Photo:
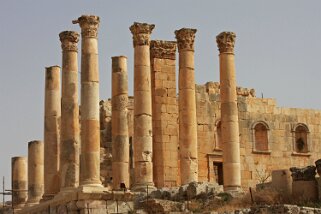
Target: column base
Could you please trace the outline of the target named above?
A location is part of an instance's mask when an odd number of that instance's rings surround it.
[[[14,205],[12,208],[16,211],[18,211],[22,209],[27,206],[27,202],[22,203],[17,205]]]
[[[54,200],[61,200],[66,198],[76,200],[77,198],[78,190],[79,189],[75,187],[71,187],[69,188],[65,188],[61,190],[58,194],[54,196]]]
[[[38,204],[43,200],[41,199],[39,200],[31,200],[26,202],[25,207],[30,207]]]
[[[134,184],[132,188],[130,189],[134,192],[144,192],[148,193],[146,192],[150,193],[155,190],[157,190],[157,189],[154,184],[153,182],[149,183],[139,184]]]
[[[41,198],[40,202],[44,202],[50,200],[52,200],[56,194],[45,194],[42,196],[42,200]]]
[[[243,189],[239,186],[224,186],[224,192],[231,194],[234,197],[239,197],[243,195],[244,193]]]
[[[102,193],[109,192],[109,188],[104,187],[102,184],[85,184],[80,186],[79,186],[77,190],[79,191],[77,192],[84,193]]]

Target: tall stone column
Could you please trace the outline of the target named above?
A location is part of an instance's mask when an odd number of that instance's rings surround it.
[[[11,171],[12,183],[12,205],[14,209],[18,209],[24,206],[27,200],[28,194],[27,188],[28,184],[27,175],[28,177],[27,168],[27,158],[25,157],[12,157],[11,162],[11,167],[12,173]]]
[[[44,146],[43,142],[39,141],[32,141],[28,143],[28,199],[27,203],[29,207],[35,204],[38,204],[42,197],[44,190]]]
[[[84,15],[73,21],[74,24],[79,23],[81,30],[82,41],[81,42],[81,112],[81,143],[80,166],[80,184],[82,187],[89,186],[95,186],[102,187],[100,179],[100,134],[99,111],[99,78],[98,55],[98,39],[97,41],[98,29],[100,20],[98,16],[88,15]]]
[[[194,181],[198,181],[198,158],[197,135],[196,103],[195,93],[194,60],[194,42],[196,29],[183,28],[175,32],[178,45],[179,59],[179,142],[180,164],[181,185],[183,185]]]
[[[74,189],[74,188],[79,186],[79,147],[80,141],[79,137],[80,132],[79,127],[79,116],[78,93],[78,67],[77,50],[78,52],[77,44],[79,40],[79,33],[72,31],[64,31],[59,34],[61,43],[62,53],[62,87],[61,110],[61,122],[60,165],[60,189],[62,192]]]
[[[232,32],[221,32],[216,38],[220,55],[219,53],[220,69],[220,85],[221,107],[221,138],[223,146],[223,181],[225,190],[238,190],[241,185],[240,156],[239,131],[238,111],[237,104],[235,69],[234,58],[234,48],[236,35]]]
[[[124,56],[118,56],[116,57],[112,57],[112,160],[113,158],[112,166],[113,188],[118,190],[120,187],[120,183],[124,183],[129,188],[129,149],[128,128],[127,111],[128,99],[128,87],[127,64],[127,58]]]
[[[52,199],[54,195],[58,193],[60,188],[59,180],[59,161],[60,131],[61,109],[60,81],[60,66],[52,66],[46,68],[45,81],[45,114],[44,121],[45,119],[44,136],[44,172],[45,176],[44,183],[44,192],[43,199],[46,200]]]
[[[152,154],[153,150],[152,145],[152,103],[151,96],[150,53],[150,35],[155,26],[147,23],[139,23],[135,22],[130,28],[130,30],[133,35],[134,57],[134,134],[133,138],[135,169],[135,181],[133,189],[144,191],[147,186],[154,186],[153,179],[153,171]]]
[[[152,40],[150,45],[151,59],[151,76],[153,112],[152,111],[153,131],[153,170],[154,174],[153,174],[155,186],[159,188],[164,187],[175,187],[180,182],[178,176],[178,110],[176,93],[176,52],[177,46],[175,41]]]

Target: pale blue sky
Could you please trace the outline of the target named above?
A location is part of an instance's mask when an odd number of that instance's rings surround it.
[[[156,25],[151,39],[175,40],[174,31],[183,27],[197,28],[195,47],[196,82],[200,84],[209,81],[219,81],[218,70],[218,54],[215,36],[222,31],[234,31],[237,36],[235,52],[237,82],[239,86],[255,88],[259,97],[263,91],[265,97],[275,97],[279,106],[321,109],[321,40],[321,1],[284,0],[280,1],[245,0],[241,1],[191,0],[163,0],[153,1],[143,0],[129,1],[94,0],[88,1],[62,0],[50,1],[36,0],[30,1],[0,0],[0,99],[1,137],[0,160],[0,173],[10,180],[11,157],[27,154],[27,142],[36,139],[43,139],[43,118],[44,68],[52,65],[61,64],[61,50],[58,35],[63,30],[80,30],[78,25],[72,25],[71,21],[83,14],[92,14],[100,16],[101,22],[99,33],[100,84],[101,100],[110,97],[111,56],[124,55],[128,56],[129,87],[132,88],[133,72],[133,51],[131,34],[128,28],[134,21],[152,23]]]

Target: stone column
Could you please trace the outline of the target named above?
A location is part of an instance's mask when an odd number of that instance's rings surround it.
[[[64,192],[73,189],[79,185],[79,146],[80,142],[79,137],[79,116],[78,93],[78,74],[77,43],[79,40],[79,33],[72,31],[64,31],[59,34],[61,43],[62,53],[62,88],[61,111],[61,123],[60,166],[60,190]]]
[[[97,41],[98,29],[100,20],[98,16],[88,15],[84,15],[73,21],[74,24],[79,23],[81,30],[82,41],[81,42],[81,120],[81,143],[80,166],[80,185],[84,187],[87,186],[93,186],[102,187],[100,179],[100,134],[99,111],[99,78],[98,55],[98,39]]]
[[[27,188],[28,184],[27,175],[28,177],[27,168],[27,158],[25,157],[12,157],[11,161],[12,173],[11,175],[12,179],[12,205],[14,209],[18,209],[22,207],[23,207],[27,200],[28,194]]]
[[[54,195],[58,193],[60,188],[59,180],[59,161],[60,131],[61,109],[60,81],[60,66],[52,66],[46,68],[45,87],[45,114],[44,121],[45,119],[44,136],[44,172],[45,176],[44,185],[44,192],[43,199],[46,200],[52,199]]]
[[[194,60],[194,42],[196,29],[183,28],[175,32],[178,45],[179,59],[179,143],[181,184],[183,185],[194,181],[198,181],[198,158],[197,135],[196,103],[195,93]]]
[[[134,134],[133,138],[135,169],[135,181],[133,189],[144,191],[147,186],[154,186],[153,180],[152,147],[152,107],[151,92],[150,59],[150,35],[155,26],[145,23],[135,23],[130,28],[130,30],[133,35],[134,57]]]
[[[112,157],[113,159],[112,166],[113,189],[120,189],[120,183],[124,183],[129,188],[129,150],[128,127],[127,113],[128,97],[128,88],[127,65],[127,58],[124,56],[119,56],[115,57],[112,57]]]
[[[35,205],[33,204],[38,204],[42,197],[44,190],[44,146],[43,142],[39,141],[32,141],[28,143],[28,202],[28,206]]]
[[[177,46],[175,41],[152,40],[150,49],[151,55],[151,74],[152,96],[152,104],[153,113],[152,111],[153,131],[153,174],[155,186],[159,188],[164,187],[172,187],[177,186],[179,180],[178,175],[178,110],[176,93],[176,52]]]
[[[232,32],[221,32],[216,38],[220,54],[219,56],[220,66],[220,85],[221,107],[221,138],[223,146],[223,181],[225,190],[238,190],[241,185],[240,156],[239,129],[237,101],[235,71],[234,58],[234,48],[236,35]]]

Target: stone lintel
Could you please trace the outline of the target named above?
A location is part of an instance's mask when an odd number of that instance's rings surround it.
[[[91,15],[83,15],[77,19],[72,21],[73,24],[79,24],[81,28],[81,33],[82,37],[93,38],[97,38],[98,34],[98,29],[100,21],[100,20],[99,16]]]
[[[236,34],[233,32],[221,32],[218,36],[217,34],[216,40],[220,53],[234,53],[234,48],[235,44]]]
[[[150,45],[150,35],[155,26],[154,24],[142,23],[134,22],[134,24],[130,26],[130,30],[133,35],[133,47],[145,45]]]
[[[188,28],[181,28],[180,30],[176,30],[175,32],[176,38],[177,39],[178,51],[185,50],[190,51],[194,51],[194,45],[195,35],[197,31],[196,29]]]
[[[74,31],[64,31],[60,33],[59,36],[61,43],[61,47],[63,51],[78,51],[77,44],[79,40],[79,33],[78,33]]]
[[[152,40],[150,44],[150,48],[151,58],[169,59],[174,60],[176,59],[176,55],[177,43],[174,41],[155,40]]]

